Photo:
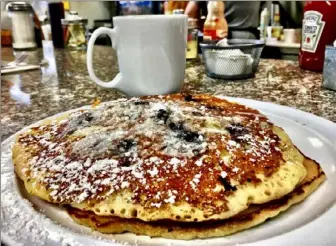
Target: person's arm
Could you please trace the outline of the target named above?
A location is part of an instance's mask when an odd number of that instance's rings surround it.
[[[189,1],[185,10],[185,14],[189,16],[187,17],[193,18],[197,18],[198,12],[198,3],[195,1]]]

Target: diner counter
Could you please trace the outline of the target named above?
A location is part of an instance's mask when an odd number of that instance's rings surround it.
[[[38,70],[3,76],[1,78],[1,136],[3,140],[28,125],[52,115],[92,103],[96,99],[103,101],[112,100],[127,96],[113,89],[103,89],[90,80],[86,67],[86,53],[61,49],[53,49],[52,45],[46,42],[43,49],[30,52],[26,62],[37,64],[43,59],[48,61],[49,65]],[[203,65],[200,60],[188,62],[187,66],[183,91],[189,93],[205,93],[235,97],[240,97],[271,102],[292,107],[309,112],[336,122],[336,92],[321,87],[322,75],[300,69],[297,62],[281,60],[268,60],[262,59],[255,78],[237,81],[226,81],[212,79],[206,76]],[[105,81],[111,80],[118,71],[118,66],[115,53],[111,47],[103,46],[96,46],[94,50],[94,63],[96,74]],[[11,48],[2,48],[2,60],[13,60]]]

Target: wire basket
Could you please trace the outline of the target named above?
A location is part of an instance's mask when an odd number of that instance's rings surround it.
[[[209,77],[221,79],[228,79],[232,80],[239,79],[244,79],[254,77],[256,71],[258,66],[261,54],[263,48],[265,43],[260,40],[250,40],[236,39],[228,40],[228,46],[216,46],[216,41],[207,41],[200,44],[202,50],[203,58],[205,63],[206,73]]]

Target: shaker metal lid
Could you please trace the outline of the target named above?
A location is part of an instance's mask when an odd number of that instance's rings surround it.
[[[10,11],[33,11],[33,9],[31,5],[31,4],[24,2],[13,2],[8,4],[7,3],[6,9]]]
[[[184,10],[182,9],[174,9],[172,13],[175,14],[184,14]]]
[[[77,11],[70,11],[70,14],[66,17],[68,18],[62,19],[61,20],[62,25],[73,24],[85,24],[85,26],[88,22],[88,19],[78,16],[78,15]]]
[[[197,28],[197,19],[192,18],[188,18],[188,29]]]

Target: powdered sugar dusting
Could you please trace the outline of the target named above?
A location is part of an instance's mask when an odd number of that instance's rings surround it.
[[[70,115],[67,121],[37,128],[33,134],[23,134],[19,140],[24,145],[38,146],[40,150],[32,160],[25,174],[47,187],[52,201],[63,203],[101,201],[113,194],[128,189],[131,193],[130,202],[148,207],[156,207],[188,200],[198,205],[205,199],[209,203],[225,198],[225,190],[214,194],[205,192],[203,185],[211,189],[220,183],[219,178],[231,180],[238,184],[244,182],[244,166],[248,161],[262,168],[272,156],[277,142],[270,131],[270,124],[260,115],[263,125],[254,121],[255,115],[233,111],[210,105],[200,105],[196,103],[192,108],[185,100],[160,100],[153,98],[146,100],[134,98],[126,101],[105,103],[94,108],[78,111]],[[215,207],[219,211],[226,206],[223,202],[223,208]],[[156,191],[163,192],[157,197]],[[195,194],[189,194],[193,190]]]
[[[24,145],[37,144],[43,149],[31,161],[26,174],[38,182],[45,184],[50,191],[50,199],[57,202],[74,202],[81,203],[89,199],[102,199],[120,190],[130,188],[140,184],[148,188],[153,182],[148,179],[159,179],[159,168],[163,168],[165,173],[176,172],[186,164],[185,157],[190,158],[204,152],[208,145],[204,136],[200,134],[185,120],[190,118],[188,108],[185,113],[178,104],[170,102],[153,102],[143,103],[137,100],[131,99],[129,105],[123,100],[116,107],[114,102],[105,104],[90,110],[79,111],[72,113],[67,121],[62,121],[60,126],[64,130],[59,130],[56,123],[46,126],[42,126],[34,130],[42,133],[32,135],[28,134],[21,136],[20,140]],[[165,161],[156,156],[150,156],[148,150],[148,145],[162,156],[174,156],[167,160],[172,169],[165,168]],[[176,201],[167,193],[166,203],[171,203]],[[76,139],[67,140],[66,136],[71,133]],[[148,159],[143,157],[149,155]],[[151,141],[155,138],[155,143]]]
[[[75,235],[79,232],[73,232],[72,230],[62,226],[51,220],[42,213],[37,211],[30,202],[23,197],[19,187],[22,183],[17,183],[16,180],[11,159],[12,154],[11,149],[15,137],[11,137],[2,143],[1,148],[1,220],[2,224],[1,228],[2,242],[14,245],[34,245],[38,246],[53,245],[76,246],[81,246],[88,245],[87,239],[83,240]],[[127,243],[122,243],[111,239],[94,237],[93,235],[92,240],[100,240],[113,243],[117,243],[121,245],[130,245]]]

